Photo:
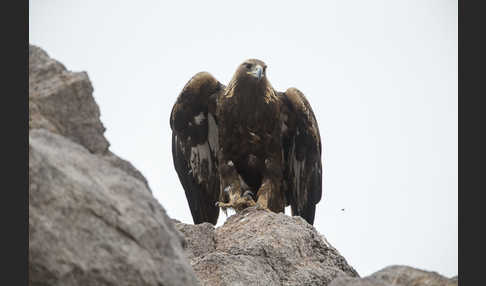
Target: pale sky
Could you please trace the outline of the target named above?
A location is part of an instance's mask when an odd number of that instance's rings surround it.
[[[458,274],[458,72],[458,3],[451,0],[415,0],[403,1],[379,0],[284,1],[111,1],[29,0],[29,41],[45,50],[52,57],[60,61],[71,71],[87,71],[94,88],[94,96],[101,109],[101,119],[107,129],[105,134],[114,153],[128,160],[146,176],[154,195],[172,217],[186,223],[193,223],[185,195],[172,163],[169,117],[172,106],[185,83],[198,71],[208,71],[224,84],[228,83],[237,66],[246,58],[258,58],[266,62],[268,78],[275,89],[283,91],[292,86],[301,90],[310,102],[318,121],[323,147],[323,197],[317,208],[314,225],[363,277],[392,264],[402,264],[437,272],[449,277]],[[222,212],[217,225],[222,224],[226,218]]]

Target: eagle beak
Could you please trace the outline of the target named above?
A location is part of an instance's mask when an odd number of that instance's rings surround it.
[[[263,69],[261,65],[255,65],[254,69],[246,73],[253,76],[259,80],[263,77]]]

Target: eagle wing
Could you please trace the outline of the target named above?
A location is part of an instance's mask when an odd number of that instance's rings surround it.
[[[283,93],[279,93],[282,105],[281,123],[283,152],[284,158],[284,185],[287,202],[291,207],[292,215],[302,216],[308,223],[313,224],[316,204],[321,200],[322,192],[321,141],[317,121],[310,105],[302,92],[295,88],[289,88]]]
[[[216,102],[218,93],[224,91],[224,86],[210,74],[206,72],[202,72],[195,75],[184,87],[172,109],[170,120],[170,124],[172,131],[172,150],[174,166],[185,192],[190,208],[194,223],[209,222],[216,225],[220,209],[215,205],[219,197],[219,181],[217,161],[218,143],[218,129],[216,115]]]

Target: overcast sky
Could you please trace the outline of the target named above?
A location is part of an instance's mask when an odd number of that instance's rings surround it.
[[[458,273],[458,156],[457,67],[458,3],[451,0],[419,0],[255,1],[105,1],[29,0],[29,40],[73,71],[87,71],[94,87],[94,96],[100,107],[102,120],[113,152],[133,163],[147,178],[154,195],[173,218],[192,224],[192,219],[185,196],[172,163],[169,114],[178,94],[191,76],[200,71],[208,71],[224,84],[228,83],[237,66],[246,58],[259,58],[268,64],[267,75],[274,88],[281,91],[293,86],[301,90],[309,100],[317,118],[323,143],[323,199],[318,205],[314,225],[363,277],[391,264],[404,264],[452,276]],[[226,218],[221,212],[218,224],[222,224]]]

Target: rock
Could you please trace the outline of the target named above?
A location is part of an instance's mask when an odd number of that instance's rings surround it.
[[[104,127],[99,119],[100,111],[92,95],[93,90],[86,73],[74,73],[67,71],[62,64],[52,59],[38,47],[30,46],[29,53],[29,285],[200,285],[184,253],[183,246],[186,240],[176,229],[163,208],[152,195],[142,174],[129,163],[108,150],[109,144],[104,135]]]
[[[339,277],[332,281],[329,286],[405,286],[451,286],[458,285],[457,279],[449,279],[435,272],[429,272],[407,266],[390,266],[363,278]]]
[[[29,50],[29,128],[44,128],[64,136],[84,146],[93,153],[103,153],[108,150],[109,144],[103,134],[105,129],[99,118],[100,111],[92,95],[93,89],[86,72],[70,72],[59,62],[50,58],[45,52],[36,46],[30,45]]]
[[[340,276],[332,281],[329,285],[330,286],[390,286],[390,284],[385,283],[385,282],[371,277],[359,278]]]
[[[107,161],[114,167],[124,171],[125,172],[129,175],[134,177],[140,180],[145,186],[147,190],[147,191],[151,192],[148,182],[141,172],[136,169],[131,163],[119,157],[115,154],[108,150],[104,155],[103,158]]]
[[[100,120],[100,111],[92,94],[93,88],[87,74],[83,72],[70,72],[59,62],[49,57],[47,53],[38,47],[30,44],[29,49],[29,130],[43,128],[66,137],[75,142],[80,144],[93,153],[101,155],[115,167],[119,168],[128,174],[142,181],[145,185],[147,190],[151,192],[147,181],[144,176],[127,161],[119,157],[108,150],[110,144],[104,136],[105,128]]]
[[[29,285],[197,285],[198,281],[184,254],[182,244],[184,240],[159,204],[145,188],[144,184],[90,152],[82,146],[44,129],[30,130],[29,139]]]
[[[342,275],[353,277],[360,277],[357,273],[346,261],[314,228],[301,218],[278,214],[252,208],[248,208],[228,218],[222,227],[215,228],[209,224],[190,225],[176,222],[176,227],[185,235],[187,242],[186,256],[191,260],[191,264],[204,285],[328,285],[335,277]]]
[[[213,225],[209,223],[203,223],[196,225],[190,225],[181,223],[177,223],[176,228],[183,234],[185,238],[185,242],[186,256],[190,259],[197,257],[203,256],[215,250],[216,246],[215,233],[215,229]]]

